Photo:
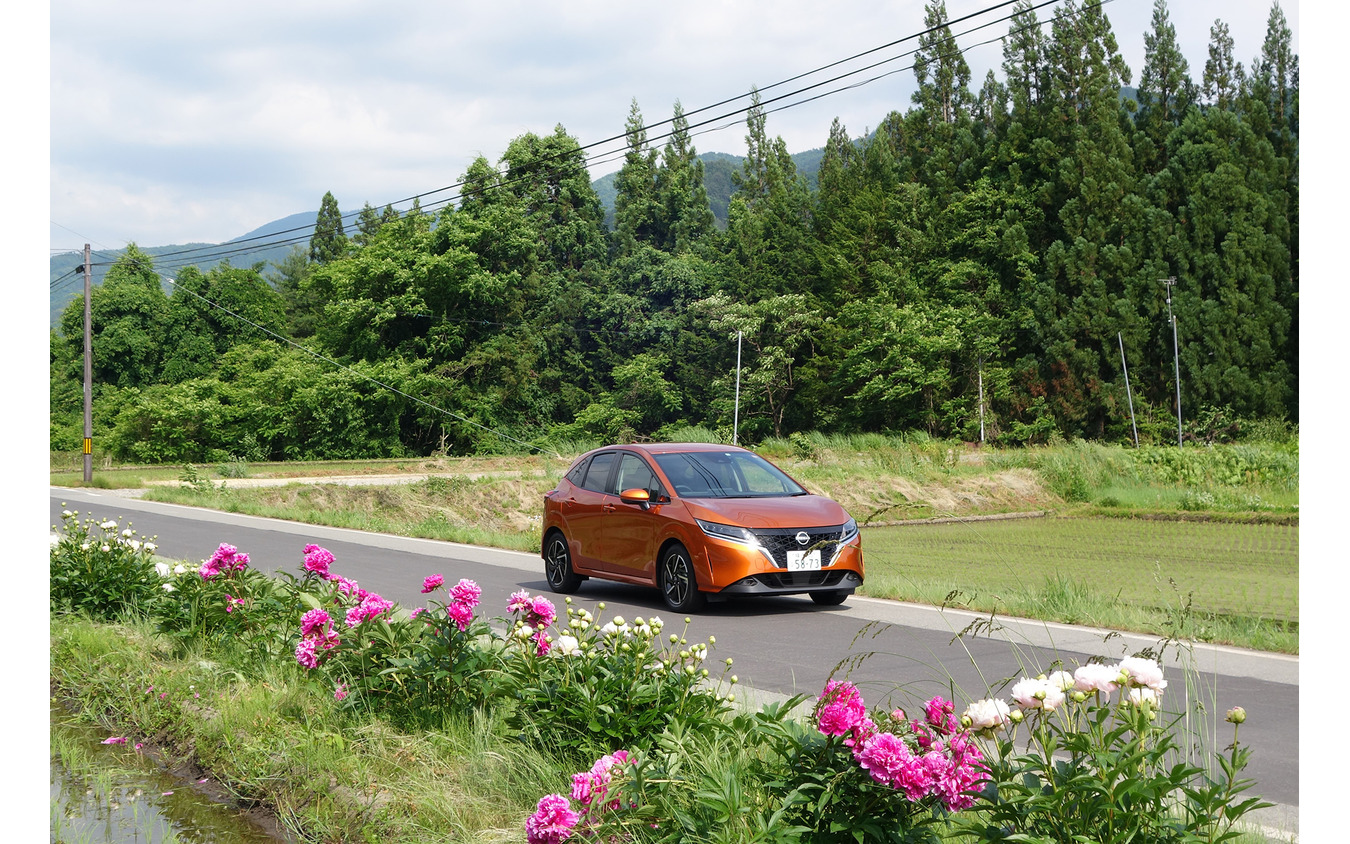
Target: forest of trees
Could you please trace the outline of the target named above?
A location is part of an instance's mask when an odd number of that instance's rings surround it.
[[[148,256],[131,246],[92,297],[96,442],[118,459],[153,462],[365,457],[519,450],[521,443],[669,437],[686,425],[731,431],[738,331],[742,341],[739,436],[743,443],[799,431],[923,433],[978,440],[981,420],[991,443],[1037,443],[1056,436],[1126,442],[1131,435],[1121,344],[1142,439],[1175,441],[1173,341],[1163,278],[1172,278],[1184,418],[1298,419],[1298,61],[1284,14],[1273,5],[1262,51],[1244,68],[1225,23],[1214,21],[1204,68],[1188,67],[1163,0],[1156,0],[1135,98],[1121,95],[1133,81],[1101,4],[1068,2],[1045,21],[1023,0],[1004,40],[1002,69],[973,86],[970,69],[946,26],[945,3],[932,0],[917,57],[914,101],[859,138],[835,121],[825,141],[816,190],[809,189],[755,97],[725,228],[713,220],[698,156],[679,102],[667,143],[649,145],[639,104],[632,103],[611,228],[594,190],[582,149],[560,124],[552,135],[525,134],[511,142],[496,165],[481,157],[468,168],[459,202],[436,213],[365,208],[345,226],[335,197],[324,195],[312,243],[277,266],[182,271],[167,294]],[[51,339],[51,448],[77,450],[81,433],[82,305],[76,301]]]

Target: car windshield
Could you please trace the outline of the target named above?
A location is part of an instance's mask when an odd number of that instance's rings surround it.
[[[806,495],[806,491],[780,470],[762,458],[752,453],[739,451],[701,451],[658,454],[655,459],[679,496],[695,498],[775,497]]]

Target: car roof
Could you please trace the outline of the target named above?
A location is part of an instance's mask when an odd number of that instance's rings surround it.
[[[739,446],[711,443],[639,443],[637,444],[615,444],[596,449],[590,453],[614,449],[627,449],[642,452],[651,455],[674,453],[701,452],[747,451]]]

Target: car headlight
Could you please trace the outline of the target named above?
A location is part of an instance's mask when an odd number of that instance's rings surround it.
[[[842,544],[849,542],[858,535],[858,527],[856,521],[850,517],[842,527],[839,543]]]
[[[758,545],[757,540],[753,533],[743,527],[728,525],[697,519],[696,522],[707,536],[749,545]]]

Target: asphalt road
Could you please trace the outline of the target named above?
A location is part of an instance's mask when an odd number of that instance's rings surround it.
[[[1006,697],[1003,681],[1048,669],[1058,659],[1072,668],[1096,654],[1113,660],[1158,645],[1157,639],[1070,626],[995,618],[996,629],[959,637],[958,633],[983,617],[970,613],[857,597],[840,607],[818,607],[804,596],[713,603],[688,626],[690,642],[716,636],[715,659],[732,658],[743,692],[764,697],[818,693],[836,669],[860,686],[869,705],[912,707],[938,693],[953,699],[952,683],[975,698],[990,688]],[[450,584],[465,576],[483,587],[483,613],[503,616],[509,593],[523,588],[535,593],[548,592],[538,555],[316,526],[143,501],[105,492],[50,488],[51,524],[60,525],[62,507],[131,524],[141,535],[156,536],[160,555],[199,562],[225,541],[250,554],[251,565],[265,571],[299,571],[305,543],[321,544],[335,555],[333,570],[408,608],[425,603],[419,589],[426,574],[441,573]],[[1256,781],[1251,792],[1279,805],[1260,816],[1264,825],[1296,834],[1299,797],[1299,658],[1223,647],[1197,646],[1189,654],[1166,653],[1168,683],[1165,705],[1180,708],[1188,696],[1206,702],[1205,729],[1222,745],[1231,740],[1231,726],[1222,721],[1228,708],[1242,705],[1249,715],[1240,736],[1255,752],[1246,773]],[[605,616],[661,615],[668,631],[678,631],[683,621],[667,611],[656,591],[591,580],[574,597],[574,605],[596,611],[595,603],[606,602]]]

